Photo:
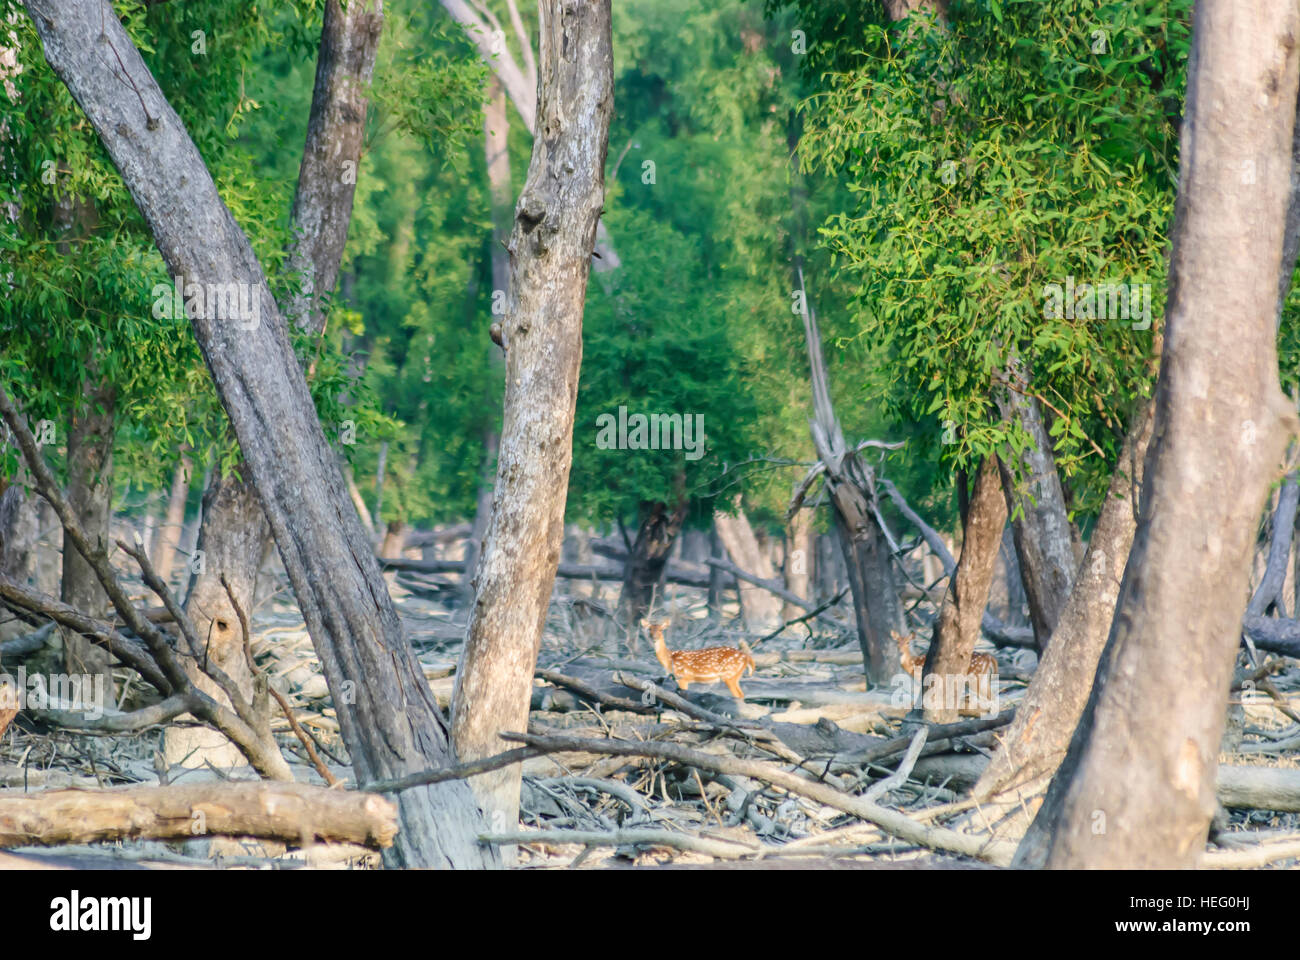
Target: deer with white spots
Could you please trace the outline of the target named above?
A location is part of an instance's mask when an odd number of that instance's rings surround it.
[[[663,633],[668,622],[653,622],[642,620],[641,624],[649,633],[653,641],[656,657],[662,665],[676,680],[680,688],[685,691],[691,683],[705,683],[724,682],[734,697],[743,701],[744,695],[738,681],[747,669],[751,675],[755,668],[752,652],[744,640],[739,641],[741,649],[726,647],[713,647],[691,651],[672,651],[667,648]]]
[[[999,672],[997,661],[992,655],[978,652],[972,654],[971,659],[966,671],[968,687],[979,696],[986,698],[996,688]],[[901,635],[895,631],[892,636],[898,646],[900,663],[904,671],[912,677],[918,690],[922,688],[922,676],[926,653],[913,654],[911,648],[911,635]]]

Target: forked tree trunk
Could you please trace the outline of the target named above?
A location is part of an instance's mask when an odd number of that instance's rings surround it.
[[[661,585],[669,554],[680,532],[685,519],[689,502],[685,495],[683,482],[676,508],[670,511],[667,504],[661,500],[643,505],[644,516],[624,567],[624,576],[619,604],[619,618],[625,629],[631,651],[637,652],[636,636],[638,623],[650,610],[656,589]]]
[[[1100,515],[1068,601],[1047,648],[1020,703],[1016,715],[972,793],[983,799],[1015,788],[1028,805],[1060,763],[1090,693],[1097,664],[1111,627],[1117,597],[1136,527],[1136,492],[1141,488],[1144,463],[1154,420],[1154,405],[1147,400],[1134,415]]]
[[[967,694],[965,677],[980,631],[982,618],[987,604],[1007,516],[996,457],[990,456],[983,461],[977,475],[964,530],[962,548],[957,568],[951,579],[935,625],[923,675],[923,703],[925,720],[945,724],[956,720]],[[972,688],[971,693],[987,695],[986,691]]]
[[[216,311],[197,311],[189,319],[215,385],[234,428],[329,683],[340,726],[360,783],[390,778],[445,765],[451,758],[446,726],[398,620],[367,537],[354,510],[347,509],[347,491],[334,454],[328,445],[281,315],[246,237],[225,207],[198,152],[106,0],[31,0],[29,9],[49,62],[88,116],[151,229],[170,274],[189,284],[245,284],[256,305],[257,317],[221,318]],[[403,791],[399,797],[400,834],[385,859],[390,866],[485,866],[499,862],[496,854],[476,841],[485,826],[467,785],[451,782]]]
[[[495,79],[504,89],[530,136],[535,136],[538,93],[537,66],[515,0],[506,0],[513,31],[521,50],[523,68],[516,63],[508,45],[504,43],[504,32],[499,21],[479,0],[440,0],[444,9],[464,30],[467,38],[476,48]],[[605,225],[598,221],[592,268],[597,274],[617,269],[621,263]]]
[[[1109,637],[1090,699],[1044,803],[1017,854],[1018,864],[1066,868],[1094,867],[1187,868],[1199,863],[1215,806],[1216,762],[1247,593],[1247,578],[1258,518],[1298,419],[1278,386],[1274,326],[1296,100],[1300,12],[1294,3],[1241,4],[1231,0],[1200,0],[1195,11],[1171,259],[1165,343],[1139,521]],[[1253,183],[1242,185],[1243,171],[1253,171]]]
[[[182,451],[174,471],[165,518],[158,536],[156,547],[153,551],[151,561],[160,579],[165,583],[170,583],[176,553],[182,536],[193,468],[192,459]]]
[[[1017,421],[1033,442],[1019,454],[1016,471],[1004,460],[1000,461],[1001,478],[1012,521],[1014,542],[1038,650],[1044,650],[1069,596],[1075,575],[1076,561],[1069,520],[1051,443],[1037,398],[1024,393],[1030,386],[1018,361],[1009,365],[1008,376],[1018,389],[1005,387],[998,391],[998,401],[1005,419]]]
[[[109,530],[113,484],[112,467],[116,391],[110,384],[88,384],[84,393],[85,408],[75,413],[68,428],[67,445],[67,500],[88,538],[111,549]],[[63,552],[61,598],[63,602],[92,617],[102,619],[109,612],[109,601],[90,564],[69,543]],[[103,674],[106,692],[113,689],[109,653],[82,636],[65,631],[64,643],[65,667],[70,674]]]
[[[814,411],[814,418],[810,424],[815,451],[825,469],[824,483],[830,500],[850,586],[867,681],[875,685],[888,685],[900,671],[899,652],[891,634],[906,630],[903,611],[894,577],[890,547],[876,517],[877,499],[874,472],[846,443],[830,397],[829,384],[815,313],[807,296],[801,269],[797,278],[804,298],[803,320],[809,361]]]
[[[714,524],[723,545],[734,563],[743,570],[765,580],[776,579],[776,572],[767,553],[761,549],[757,538],[737,498],[734,516],[718,512],[714,515]],[[763,588],[737,578],[741,610],[746,630],[752,633],[766,633],[781,625],[782,600]]]
[[[542,0],[539,7],[539,104],[532,159],[517,206],[510,244],[511,277],[508,313],[500,325],[507,366],[505,402],[493,512],[476,572],[476,594],[455,687],[452,726],[456,755],[465,762],[507,749],[498,733],[526,730],[535,664],[563,538],[563,518],[572,453],[573,422],[582,349],[582,315],[596,229],[604,198],[604,170],[613,100],[613,79],[610,0]],[[521,772],[517,765],[471,779],[471,785],[494,828],[510,829],[517,821]]]

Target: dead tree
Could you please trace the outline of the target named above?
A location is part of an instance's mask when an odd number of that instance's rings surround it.
[[[904,630],[904,619],[893,570],[891,552],[882,527],[874,471],[858,454],[858,448],[848,448],[832,404],[827,373],[815,313],[807,296],[801,269],[799,279],[803,301],[802,314],[810,366],[814,416],[810,424],[815,451],[820,461],[796,493],[789,512],[799,508],[810,484],[822,476],[832,507],[836,528],[846,563],[866,675],[870,684],[888,684],[900,671],[897,646],[891,640],[892,632]]]

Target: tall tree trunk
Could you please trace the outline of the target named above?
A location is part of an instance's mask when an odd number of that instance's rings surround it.
[[[811,510],[800,509],[793,514],[787,523],[786,539],[787,547],[783,568],[786,589],[802,599],[811,600],[811,572],[814,562],[813,515]],[[783,609],[783,617],[788,620],[802,616],[806,612],[788,602]]]
[[[214,477],[204,496],[197,548],[203,559],[191,576],[184,609],[204,646],[204,655],[234,681],[246,702],[255,703],[252,672],[245,656],[241,623],[221,581],[224,576],[244,614],[251,620],[263,547],[271,533],[253,483],[231,473]],[[175,726],[165,731],[163,755],[168,764],[202,768],[207,762],[218,768],[241,766],[247,762],[240,751],[219,732],[206,728]],[[187,673],[199,688],[225,705],[230,705],[225,693],[189,659],[183,661]]]
[[[84,393],[85,409],[75,412],[68,428],[67,447],[67,500],[90,540],[111,547],[109,531],[113,485],[112,470],[116,391],[109,383],[87,384]],[[109,613],[109,601],[91,566],[69,543],[63,552],[61,600],[91,617],[102,619]],[[65,667],[70,674],[103,674],[106,691],[113,691],[110,654],[80,635],[65,632]]]
[[[996,391],[1004,419],[1017,421],[1033,442],[1018,455],[1017,472],[1004,460],[999,462],[1008,509],[1011,513],[1014,541],[1038,650],[1043,650],[1056,626],[1073,584],[1076,562],[1069,521],[1051,444],[1037,399],[1026,393],[1029,384],[1018,361],[1011,364],[1007,374],[1013,385]]]
[[[757,538],[737,498],[734,517],[717,511],[714,517],[714,524],[720,539],[733,563],[750,574],[766,580],[776,579],[776,573],[766,552],[761,549]],[[767,633],[780,625],[782,600],[761,587],[738,579],[739,600],[746,630],[752,633]]]
[[[507,246],[511,225],[511,207],[513,196],[508,147],[508,116],[505,90],[495,77],[491,83],[484,113],[485,162],[489,186],[489,198],[492,233],[490,245],[493,292],[491,302],[496,305],[498,298],[508,296],[510,278]],[[500,442],[500,434],[494,416],[488,422],[483,435],[484,451],[483,471],[477,496],[473,531],[467,545],[465,570],[475,571],[491,514],[496,465]],[[499,390],[504,378],[504,354],[494,340],[487,344],[489,364],[489,381],[493,404],[498,402]],[[465,576],[465,599],[473,599],[472,577]]]
[[[972,793],[981,799],[1016,788],[1027,804],[1059,765],[1086,703],[1111,624],[1137,522],[1136,492],[1141,488],[1144,463],[1154,420],[1154,405],[1147,400],[1134,415],[1102,509],[1072,592],[1046,651],[1020,703],[1015,717]]]
[[[507,0],[513,29],[521,50],[524,67],[520,69],[507,45],[503,44],[504,34],[499,22],[485,6],[475,0],[440,0],[449,15],[460,24],[499,84],[503,87],[530,136],[536,136],[536,121],[538,84],[535,59],[532,54],[530,38],[525,33],[514,0]],[[605,225],[602,220],[598,225],[592,267],[598,274],[617,269],[621,263]],[[487,20],[479,14],[487,13]]]
[[[1007,507],[1003,496],[996,456],[985,457],[978,472],[963,534],[963,543],[957,568],[951,579],[935,625],[923,675],[925,720],[945,724],[956,720],[962,703],[965,677],[980,631],[1007,517]]]
[[[334,454],[328,445],[281,315],[246,237],[224,206],[198,152],[106,0],[29,0],[29,9],[49,62],[88,116],[153,233],[170,274],[188,283],[244,284],[256,306],[236,322],[199,310],[189,319],[219,395],[234,428],[329,684],[342,733],[360,782],[367,783],[446,765],[451,758],[446,726],[398,620],[367,537],[354,510],[347,509],[347,491]],[[390,866],[480,866],[498,863],[496,855],[476,841],[484,826],[471,792],[460,782],[404,790],[399,797],[401,832],[385,857]]]
[[[636,652],[637,625],[650,609],[656,589],[660,586],[671,549],[679,534],[686,516],[689,499],[685,496],[684,475],[679,475],[680,480],[677,506],[670,511],[666,503],[659,501],[644,504],[642,510],[644,516],[624,566],[624,576],[618,609],[620,622],[624,625],[632,653]]]
[[[1017,855],[1017,863],[1062,868],[1097,867],[1187,868],[1199,863],[1215,806],[1216,762],[1248,587],[1247,577],[1258,518],[1298,419],[1278,386],[1274,326],[1296,102],[1300,12],[1294,3],[1242,4],[1227,0],[1200,0],[1195,9],[1172,250],[1164,354],[1156,395],[1155,425],[1143,486],[1140,518],[1110,633],[1091,696],[1047,796]],[[1243,189],[1242,170],[1257,170],[1256,182]]]
[[[325,322],[325,303],[335,286],[348,231],[365,131],[369,88],[383,23],[382,0],[349,0],[345,11],[338,0],[326,0],[309,121],[291,215],[294,237],[289,246],[288,271],[301,278],[301,288],[287,309],[288,319],[306,329],[321,331]]]
[[[518,202],[510,242],[510,309],[500,328],[508,368],[494,508],[476,573],[476,595],[456,683],[452,721],[453,741],[460,760],[474,760],[507,748],[499,732],[526,729],[534,669],[563,537],[563,518],[572,453],[573,422],[582,349],[582,314],[596,229],[604,198],[604,173],[613,90],[610,0],[541,0],[540,9],[538,132],[527,177]],[[469,781],[494,827],[517,822],[521,768],[513,766]]]
[[[386,558],[400,558],[404,550],[406,537],[409,529],[402,520],[394,520],[387,523],[385,535],[379,549],[379,556]]]
[[[35,548],[40,535],[39,497],[29,496],[19,477],[13,483],[0,479],[0,573],[22,584],[27,584],[35,573],[36,561]]]
[[[182,450],[174,471],[164,523],[158,537],[151,561],[161,580],[166,584],[170,581],[177,549],[182,535],[193,467],[192,459]]]

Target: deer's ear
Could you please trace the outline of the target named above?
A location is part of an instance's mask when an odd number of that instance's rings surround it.
[[[645,619],[641,619],[640,622],[641,627],[645,629],[650,629],[651,625],[649,621]]]

